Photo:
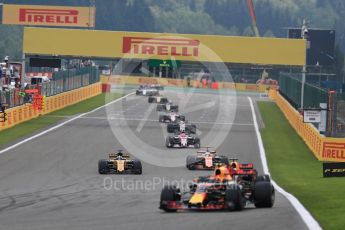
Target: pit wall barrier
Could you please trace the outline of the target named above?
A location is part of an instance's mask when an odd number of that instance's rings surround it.
[[[289,122],[298,134],[303,140],[319,161],[341,162],[345,162],[345,138],[332,138],[326,137],[320,134],[318,130],[311,124],[303,122],[303,116],[291,106],[289,102],[275,90],[269,90],[269,97],[274,100]]]
[[[80,88],[52,96],[44,98],[44,105],[42,110],[40,111],[33,109],[32,104],[27,104],[8,109],[6,110],[7,116],[7,121],[0,123],[0,131],[9,128],[26,121],[39,116],[39,115],[43,115],[63,108],[69,106],[94,96],[99,95],[102,91],[102,86],[100,82]]]
[[[105,75],[101,75],[101,82],[104,84],[117,84],[121,85],[126,84],[133,85],[148,84],[159,84],[165,86],[187,87],[187,79],[170,79],[166,78],[146,77],[124,76],[113,75],[109,76]],[[249,84],[241,83],[219,82],[212,83],[211,85],[204,86],[201,82],[194,80],[190,80],[191,87],[200,88],[224,89],[228,89],[248,91],[265,92],[269,86],[265,85]],[[105,90],[108,87],[103,86]]]

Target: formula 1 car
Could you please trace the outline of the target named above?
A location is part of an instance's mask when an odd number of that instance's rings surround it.
[[[150,87],[152,88],[156,88],[156,89],[161,91],[164,90],[164,86],[163,86],[159,84],[151,84]]]
[[[178,105],[174,105],[170,102],[164,104],[160,103],[162,104],[157,104],[156,111],[164,111],[168,112],[169,111],[174,112],[178,112]]]
[[[148,103],[156,103],[165,104],[169,102],[169,100],[165,97],[163,97],[159,95],[155,96],[149,96],[148,101]]]
[[[183,121],[185,120],[185,116],[179,115],[178,114],[174,112],[172,112],[162,115],[159,116],[159,122],[162,123],[167,123],[172,122]]]
[[[169,135],[166,139],[166,147],[170,148],[177,147],[184,148],[191,147],[196,148],[200,148],[200,139],[197,137],[188,133],[184,132],[179,132],[181,133],[176,133],[173,135]]]
[[[151,96],[159,95],[159,90],[158,90],[155,88],[153,88],[148,85],[140,85],[138,89],[136,91],[136,95]]]
[[[186,166],[189,170],[200,169],[205,169],[212,170],[221,165],[229,166],[229,161],[228,157],[224,156],[218,156],[215,150],[210,150],[210,147],[206,147],[205,149],[197,151],[197,155],[191,155],[187,156],[186,161]]]
[[[100,174],[117,173],[127,173],[142,174],[142,165],[140,160],[136,159],[131,159],[129,155],[127,153],[123,153],[120,149],[117,153],[110,153],[109,155],[109,159],[103,159],[99,160],[98,165],[98,170]]]
[[[237,179],[233,179],[230,175],[228,167],[222,166],[215,170],[214,174],[210,176],[196,178],[189,186],[189,190],[182,193],[178,187],[170,185],[165,186],[161,192],[160,203],[159,208],[167,212],[175,212],[178,210],[217,210],[240,211],[249,203],[253,203],[258,208],[270,208],[274,205],[275,195],[275,191],[268,175],[260,176],[257,177],[249,172],[245,175],[250,177],[238,177]]]
[[[186,132],[194,134],[196,133],[196,126],[195,124],[187,123],[189,122],[184,120],[186,119],[180,120],[176,120],[176,118],[174,122],[168,123],[167,128],[167,132],[169,133],[182,132]],[[184,119],[184,116],[183,117]]]

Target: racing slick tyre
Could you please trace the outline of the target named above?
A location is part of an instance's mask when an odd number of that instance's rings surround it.
[[[200,139],[199,138],[195,138],[194,147],[195,148],[199,149],[201,145],[200,144]]]
[[[260,181],[255,183],[254,192],[254,203],[255,207],[260,208],[269,208],[273,206],[275,199],[275,192],[274,188],[270,182],[264,181]]]
[[[224,165],[229,166],[229,161],[228,157],[224,156],[221,156],[220,160],[222,164],[226,164]]]
[[[164,115],[160,115],[159,118],[159,122],[163,123],[165,119]]]
[[[174,125],[170,124],[168,124],[167,127],[167,132],[170,133],[174,133],[175,131]]]
[[[142,174],[142,165],[140,160],[136,159],[135,158],[133,168],[133,172],[136,174]]]
[[[170,137],[167,137],[166,140],[166,146],[167,148],[171,148],[172,146],[171,142]]]
[[[195,156],[189,156],[191,155],[187,156],[186,161],[186,165],[187,169],[192,170],[196,169],[194,168],[194,164],[196,161]]]
[[[163,106],[162,105],[157,105],[156,110],[157,111],[162,111],[163,110]]]
[[[136,94],[136,95],[140,95],[140,93],[137,89]]]
[[[270,182],[270,176],[266,174],[262,175],[260,175],[256,177],[256,182],[267,181],[265,182]]]
[[[153,103],[154,102],[154,98],[150,96],[149,98],[148,96],[148,103]]]
[[[245,205],[245,200],[242,195],[241,190],[241,188],[236,184],[231,184],[227,189],[226,191],[225,198],[226,205],[224,206],[230,211],[242,211]]]
[[[177,210],[178,209],[170,208],[168,207],[168,203],[171,202],[176,201],[180,201],[181,199],[181,197],[180,190],[174,186],[172,186],[166,185],[161,192],[160,203],[160,209],[161,209],[167,212],[176,212]]]
[[[98,170],[99,174],[107,174],[109,171],[108,167],[108,163],[107,160],[103,159],[102,159],[98,161]]]

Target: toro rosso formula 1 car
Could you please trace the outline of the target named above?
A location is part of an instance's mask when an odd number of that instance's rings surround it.
[[[136,159],[130,159],[129,155],[124,153],[121,152],[123,151],[118,151],[118,153],[110,153],[109,155],[109,159],[103,159],[99,160],[98,165],[98,170],[100,174],[117,173],[127,173],[142,174],[142,165],[140,160]]]
[[[160,207],[159,208],[167,212],[175,212],[178,210],[218,210],[239,211],[245,208],[246,205],[250,203],[254,204],[258,208],[269,208],[274,205],[275,195],[275,191],[268,175],[260,176],[256,176],[255,172],[249,170],[245,172],[243,170],[244,176],[239,172],[236,176],[231,174],[229,168],[225,166],[220,167],[215,169],[214,174],[210,176],[196,178],[189,186],[189,190],[182,193],[180,189],[172,185],[165,186],[161,192],[160,203]]]
[[[197,137],[188,133],[184,132],[180,132],[173,135],[169,135],[166,139],[166,147],[171,148],[186,148],[190,147],[195,148],[200,148],[200,139]]]
[[[194,124],[189,123],[183,119],[184,120],[176,121],[172,122],[167,125],[167,132],[170,133],[182,132],[186,132],[194,134],[196,133],[196,125]]]
[[[136,95],[151,96],[159,95],[159,90],[158,90],[155,88],[153,88],[147,85],[140,85],[138,89],[136,91]]]
[[[168,123],[172,122],[183,121],[185,120],[185,116],[178,115],[178,114],[174,112],[172,112],[162,115],[159,116],[159,122],[164,123]]]
[[[206,146],[206,149],[201,150],[197,151],[197,155],[191,155],[187,156],[186,161],[186,166],[189,170],[200,169],[204,169],[213,170],[220,165],[224,165],[229,166],[229,161],[228,157],[224,156],[218,156],[215,150],[210,150],[210,148]]]
[[[165,104],[169,102],[167,98],[166,97],[158,96],[149,96],[148,101],[148,103],[156,103]]]

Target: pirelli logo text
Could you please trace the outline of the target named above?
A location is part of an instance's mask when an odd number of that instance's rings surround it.
[[[123,37],[123,53],[126,54],[150,55],[155,56],[155,55],[162,56],[169,56],[198,57],[199,55],[199,49],[200,41],[195,39],[181,38],[161,38],[163,37],[156,38],[134,37]]]
[[[78,10],[52,9],[44,9],[24,8],[20,8],[19,11],[19,21],[24,24],[27,23],[45,23],[50,24],[48,23],[57,24],[78,24],[78,17],[79,13]]]
[[[328,159],[332,159],[345,160],[345,143],[326,142],[324,142],[323,146],[322,157]]]

